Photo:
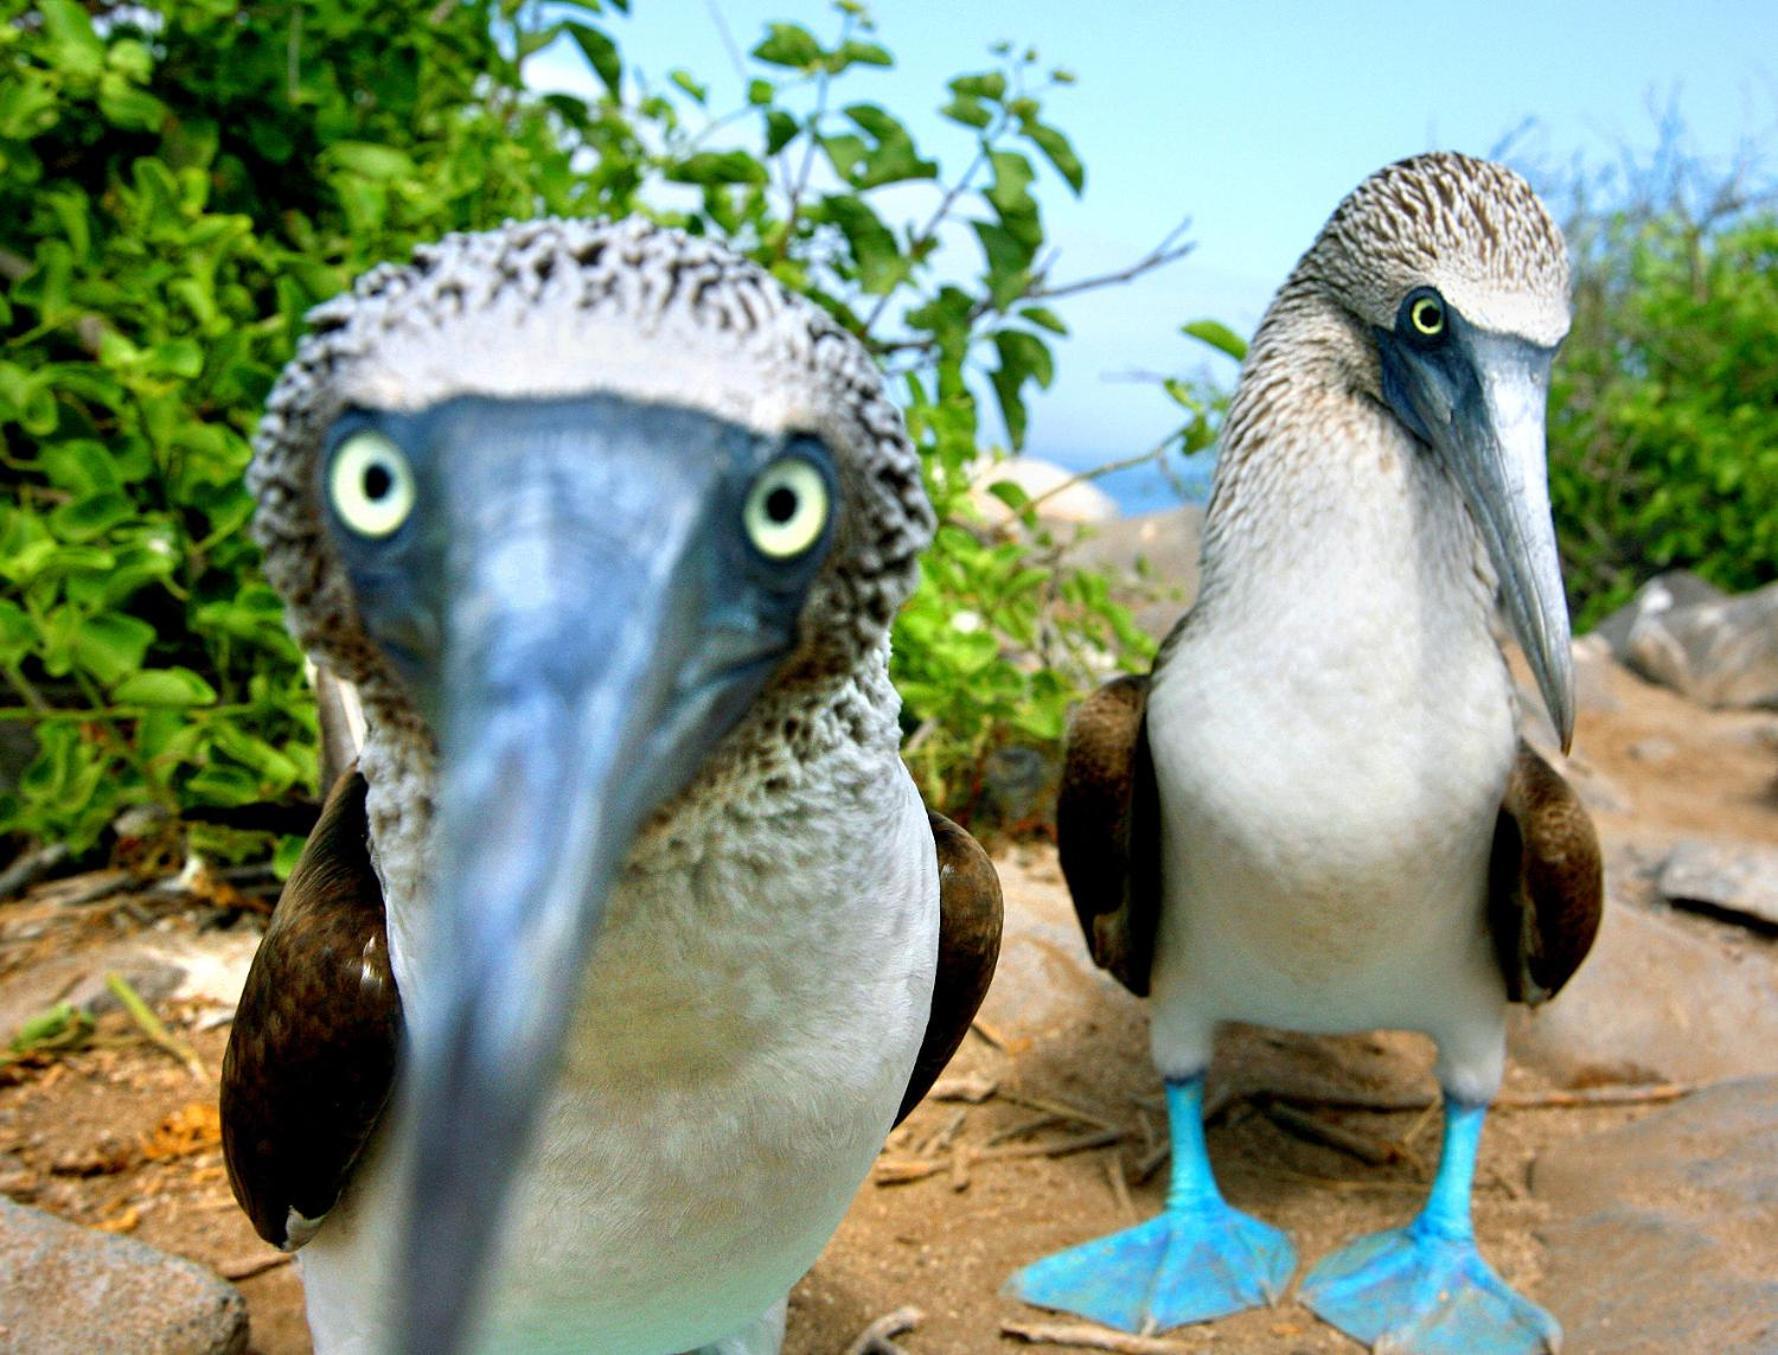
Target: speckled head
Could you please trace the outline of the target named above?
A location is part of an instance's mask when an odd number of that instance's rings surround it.
[[[630,218],[614,224],[541,219],[478,234],[458,234],[416,250],[410,264],[380,266],[310,315],[312,330],[275,386],[257,437],[249,482],[260,503],[252,530],[265,551],[268,575],[286,600],[293,632],[305,649],[365,688],[373,703],[400,709],[400,685],[358,619],[346,570],[325,528],[319,466],[336,420],[354,408],[413,413],[465,396],[537,400],[605,394],[644,404],[699,412],[770,438],[812,435],[830,452],[839,482],[833,544],[803,612],[804,648],[812,659],[844,663],[879,645],[895,611],[914,585],[916,559],[934,525],[904,424],[867,353],[823,312],[720,244]]]
[[[895,770],[895,700],[886,678],[887,632],[933,527],[916,456],[868,354],[825,315],[722,246],[635,220],[610,225],[544,221],[444,239],[403,266],[381,267],[313,315],[313,331],[273,391],[252,466],[257,536],[300,643],[365,692],[371,831],[392,912],[425,917],[390,929],[410,1039],[404,1081],[415,1139],[397,1348],[449,1352],[464,1340],[504,1194],[538,1115],[613,889],[645,835],[654,849],[701,824],[767,820],[765,848],[786,847],[788,786],[816,804],[842,780],[876,783]]]
[[[1371,174],[1338,205],[1298,269],[1327,283],[1345,306],[1371,326],[1391,326],[1403,300],[1415,287],[1435,287],[1473,326],[1520,337],[1547,348],[1558,343],[1569,329],[1569,267],[1562,233],[1528,182],[1505,166],[1451,152],[1434,152],[1399,161]]]

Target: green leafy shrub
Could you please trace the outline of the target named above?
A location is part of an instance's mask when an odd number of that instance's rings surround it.
[[[1054,540],[995,540],[965,525],[964,488],[987,435],[979,396],[989,396],[1014,446],[1024,437],[1026,393],[1049,383],[1064,321],[1049,303],[1097,282],[1052,283],[1045,270],[1041,192],[1083,190],[1085,171],[1045,103],[1071,76],[1005,47],[992,68],[950,80],[942,115],[956,128],[965,167],[950,174],[887,108],[840,95],[849,75],[893,63],[860,5],[840,3],[831,41],[795,23],[773,23],[753,50],[743,105],[717,113],[697,76],[673,70],[659,86],[627,67],[598,0],[539,9],[510,0],[385,3],[380,0],[184,0],[91,9],[71,0],[0,0],[0,458],[11,490],[0,505],[0,718],[35,728],[37,755],[0,797],[0,831],[58,837],[86,850],[124,807],[146,804],[211,823],[201,845],[226,852],[262,844],[213,826],[248,805],[314,793],[315,729],[301,665],[243,528],[252,508],[241,483],[259,405],[311,308],[368,266],[443,233],[535,214],[617,215],[640,210],[695,232],[721,233],[874,346],[900,391],[946,526],[897,635],[896,669],[919,740],[914,763],[930,798],[967,816],[984,758],[1005,742],[1055,740],[1066,704],[1088,672],[1140,660],[1145,646],[1097,579],[1056,571]],[[593,98],[528,90],[523,63],[552,43],[573,43],[599,82]],[[925,185],[930,214],[904,225],[883,218],[884,193]],[[951,257],[957,239],[974,240],[974,272]],[[1157,267],[1182,251],[1170,245],[1138,264]]]
[[[1578,251],[1574,328],[1554,369],[1549,451],[1552,504],[1579,630],[1594,624],[1655,572],[1685,566],[1728,590],[1746,590],[1778,578],[1778,219],[1756,212],[1709,224],[1672,208],[1652,212],[1621,211],[1571,224]]]

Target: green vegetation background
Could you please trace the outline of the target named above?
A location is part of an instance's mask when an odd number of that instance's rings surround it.
[[[985,531],[965,507],[970,470],[987,438],[976,390],[990,394],[1015,446],[1024,438],[1026,395],[1051,381],[1067,296],[1168,262],[1184,251],[1177,237],[1095,279],[1049,277],[1041,201],[1085,189],[1085,171],[1050,107],[1071,76],[1011,47],[934,93],[964,149],[960,166],[930,158],[891,109],[847,99],[847,72],[893,62],[861,5],[838,3],[826,33],[773,23],[750,50],[745,104],[714,110],[696,73],[629,68],[603,19],[628,0],[538,6],[505,0],[98,3],[0,0],[0,521],[0,736],[35,739],[15,786],[0,785],[0,831],[95,848],[126,809],[170,842],[232,857],[297,842],[254,806],[305,801],[315,793],[315,734],[308,682],[244,529],[252,508],[241,481],[262,399],[302,330],[303,314],[368,267],[442,234],[541,213],[601,217],[637,212],[731,241],[789,285],[812,296],[878,353],[902,402],[944,524],[896,637],[895,677],[906,700],[910,763],[931,801],[967,818],[980,804],[988,759],[1005,746],[1053,746],[1081,686],[1153,652],[1098,576],[1058,567],[1059,546],[1010,484],[997,490],[1025,519],[1018,533]],[[1778,224],[1770,214],[1621,211],[1586,215],[1576,330],[1560,367],[1552,425],[1552,490],[1578,615],[1594,620],[1654,570],[1684,564],[1733,589],[1778,576]],[[559,38],[576,44],[600,83],[592,99],[526,90],[523,61]],[[1174,382],[1182,427],[1156,454],[1209,444],[1220,409],[1212,392]],[[926,182],[931,217],[896,229],[878,213],[885,190]],[[1240,340],[1211,323],[1187,331],[1237,354]]]

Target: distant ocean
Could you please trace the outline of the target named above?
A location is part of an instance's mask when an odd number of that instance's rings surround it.
[[[1214,460],[1210,454],[1203,453],[1188,459],[1170,455],[1165,472],[1153,462],[1098,477],[1092,483],[1110,495],[1124,516],[1135,516],[1175,507],[1184,502],[1202,504],[1208,501]],[[1087,470],[1119,457],[1099,452],[1044,452],[1036,455],[1075,472]]]

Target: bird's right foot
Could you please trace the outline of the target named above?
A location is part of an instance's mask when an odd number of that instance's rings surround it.
[[[1169,1209],[1149,1222],[1037,1261],[1016,1274],[1008,1284],[1008,1293],[1036,1306],[1074,1313],[1130,1334],[1159,1331],[1273,1303],[1286,1289],[1297,1265],[1293,1247],[1283,1232],[1214,1199]]]

